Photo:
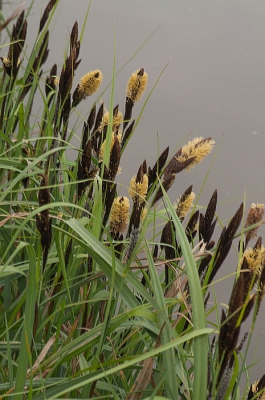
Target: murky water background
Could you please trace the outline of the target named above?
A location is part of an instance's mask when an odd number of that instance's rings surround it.
[[[149,75],[148,94],[162,70],[166,68],[146,106],[143,116],[122,160],[123,172],[120,177],[121,193],[125,190],[121,185],[128,186],[130,177],[137,172],[140,163],[145,159],[150,167],[155,163],[157,155],[169,144],[172,154],[187,141],[199,136],[212,137],[216,142],[215,151],[193,170],[179,175],[170,191],[171,199],[179,197],[190,184],[194,185],[193,190],[197,195],[204,184],[198,204],[206,206],[215,188],[218,189],[218,214],[222,222],[232,217],[246,194],[246,209],[254,202],[265,202],[264,166],[265,160],[265,0],[236,0],[229,2],[222,0],[160,0],[93,0],[91,6],[80,52],[81,64],[76,72],[75,85],[87,71],[99,68],[103,72],[105,86],[111,81],[114,49],[114,31],[116,44],[116,70],[126,63],[149,36],[153,35],[132,60],[117,76],[115,88],[115,102],[124,111],[125,89],[128,78],[134,70],[144,67]],[[72,26],[77,19],[81,31],[88,5],[88,0],[61,0],[51,27],[50,55],[45,67],[49,68],[56,62],[61,63]],[[252,373],[253,379],[259,379],[265,370],[265,333],[264,318],[265,306],[260,312],[248,358],[249,365],[255,357],[264,359]],[[37,0],[30,12],[28,42],[31,47],[37,29],[41,12],[48,2]],[[216,284],[218,302],[227,303],[232,281]],[[236,269],[237,258],[232,253],[217,277],[222,277]],[[77,110],[86,118],[94,98],[81,103]],[[7,15],[21,2],[14,1],[9,5],[4,5]],[[108,108],[110,92],[106,91],[103,98]],[[141,107],[143,102],[135,107],[134,118]],[[261,232],[265,242],[265,228]],[[30,6],[28,1],[23,7]]]

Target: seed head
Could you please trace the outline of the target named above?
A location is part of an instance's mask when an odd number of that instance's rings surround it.
[[[128,198],[126,197],[116,197],[118,198],[114,199],[110,214],[110,228],[112,233],[116,235],[117,234],[121,234],[125,232],[127,228],[129,220],[129,213],[130,203]]]
[[[184,145],[179,153],[176,157],[176,160],[180,163],[182,163],[186,161],[191,158],[193,158],[193,161],[185,168],[188,170],[192,169],[195,165],[196,164],[201,162],[211,151],[215,142],[210,138],[205,139],[202,137],[198,137],[200,138],[195,138],[191,141],[188,142],[188,144]]]
[[[95,71],[91,71],[81,78],[80,82],[74,92],[73,97],[73,106],[76,106],[81,101],[85,99],[89,96],[90,96],[96,92],[101,84],[103,77],[103,76],[100,70],[93,70]]]
[[[137,182],[136,175],[135,175],[131,178],[129,190],[128,191],[130,196],[133,200],[134,204],[135,203],[141,204],[144,200],[147,193],[148,187],[148,176],[147,174],[143,174],[140,182]]]
[[[143,68],[142,69],[135,71],[131,76],[128,82],[127,87],[126,96],[134,103],[140,101],[145,91],[147,84],[148,78],[148,74],[145,72]]]

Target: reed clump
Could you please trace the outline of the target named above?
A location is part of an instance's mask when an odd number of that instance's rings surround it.
[[[256,239],[260,225],[264,223],[264,204],[253,204],[245,217],[243,202],[218,233],[218,194],[216,189],[205,207],[197,207],[195,194],[191,184],[174,205],[167,197],[179,173],[185,170],[189,171],[210,154],[214,146],[213,138],[196,137],[169,156],[169,147],[162,151],[153,167],[145,159],[136,167],[125,194],[120,187],[118,177],[125,152],[136,127],[135,104],[144,97],[149,76],[143,67],[132,73],[127,82],[124,107],[117,105],[108,111],[104,103],[98,104],[96,98],[104,81],[100,68],[80,78],[78,71],[82,49],[79,36],[79,24],[75,22],[70,33],[67,55],[47,71],[50,41],[49,27],[59,0],[50,0],[40,19],[39,31],[32,51],[25,56],[27,25],[24,11],[16,12],[1,25],[2,32],[16,18],[9,38],[10,44],[7,55],[1,56],[0,132],[0,344],[2,358],[0,362],[0,398],[28,399],[77,398],[109,398],[137,400],[142,398],[193,399],[237,399],[240,391],[249,399],[262,399],[264,395],[264,375],[252,385],[248,379],[246,355],[252,335],[241,335],[246,319],[252,318],[251,334],[265,294],[265,249],[260,236]],[[219,317],[218,304],[208,307],[211,290],[231,249],[238,246],[238,263],[234,270],[234,282],[229,301]],[[72,122],[71,117],[81,102],[87,111],[82,120],[81,133]],[[43,111],[37,122],[31,117],[38,91],[42,93]],[[77,150],[71,143],[74,134],[80,135],[80,146]],[[216,314],[215,328],[207,320],[208,314]],[[77,159],[67,158],[70,147]],[[247,377],[247,383],[242,388],[241,381]],[[75,75],[80,82],[74,87]]]

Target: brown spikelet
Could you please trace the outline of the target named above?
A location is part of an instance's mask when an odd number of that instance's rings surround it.
[[[231,220],[227,228],[223,228],[219,241],[218,246],[216,251],[215,260],[211,274],[208,283],[210,283],[216,274],[229,252],[232,245],[233,239],[240,224],[242,219],[243,213],[243,202]]]
[[[167,180],[173,173],[176,174],[180,172],[186,168],[192,163],[194,162],[194,157],[191,157],[187,159],[180,162],[178,161],[176,155],[182,150],[180,149],[176,154],[170,161],[164,171],[164,179]]]
[[[162,181],[162,185],[165,191],[167,192],[173,184],[175,179],[175,173],[171,173],[173,174],[167,176],[167,178]],[[163,196],[163,192],[160,186],[156,194],[152,204],[153,205],[160,200]]]
[[[48,253],[50,247],[52,235],[51,230],[51,219],[49,216],[49,209],[44,209],[46,210],[41,211],[39,215],[37,213],[36,217],[37,227],[41,235],[41,242],[43,254],[43,269],[44,269],[47,261]],[[44,175],[41,182],[40,187],[38,198],[39,200],[39,206],[46,205],[50,203],[50,194],[49,189],[45,186],[48,186],[48,176]]]
[[[125,147],[127,142],[131,135],[134,127],[135,121],[132,121],[132,122],[128,127],[124,133],[122,140],[122,144],[121,146],[123,150],[124,148]]]
[[[245,274],[240,274],[232,291],[229,304],[229,308],[227,318],[223,310],[222,311],[221,327],[220,331],[219,340],[219,359],[222,363],[218,379],[219,383],[222,376],[226,365],[236,347],[237,342],[240,330],[240,326],[238,326],[238,320],[243,302],[244,275]]]
[[[186,227],[185,232],[187,237],[189,241],[190,242],[191,242],[195,235],[197,231],[197,223],[199,216],[199,210],[197,210],[191,217]]]
[[[105,213],[103,219],[103,226],[105,226],[109,217],[109,216],[113,202],[115,198],[116,194],[116,184],[114,184],[109,193],[109,194],[106,199],[105,204]]]
[[[169,151],[169,147],[167,147],[161,154],[159,158],[152,169],[149,169],[148,173],[149,189],[156,180],[158,176],[159,177],[160,177],[162,170],[166,163]]]
[[[114,180],[118,171],[121,155],[120,141],[119,140],[117,136],[118,135],[114,135],[114,141],[113,145],[111,149],[109,164],[109,178],[110,180]]]
[[[41,18],[39,28],[39,34],[42,31],[49,17],[50,13],[58,0],[50,0],[50,1],[46,7]]]
[[[247,228],[253,225],[258,224],[260,223],[264,214],[264,204],[260,203],[255,204],[253,202],[248,212],[247,219],[246,218],[245,228]],[[257,226],[245,233],[245,245],[247,245],[249,241],[253,238],[257,236],[257,232],[258,226]]]
[[[89,95],[90,96],[96,92],[101,84],[103,77],[103,76],[100,70],[93,70],[95,71],[91,71],[81,78],[80,82],[75,90],[73,94],[73,107],[76,107],[81,101],[86,99]]]
[[[14,24],[11,36],[11,42],[7,56],[3,58],[1,57],[5,71],[10,78],[13,75],[14,78],[16,76],[19,69],[21,63],[20,56],[22,50],[24,46],[25,41],[27,32],[27,20],[24,20],[24,11],[22,11],[19,16],[17,20],[16,24]]]
[[[92,133],[93,141],[93,148],[98,155],[99,152],[100,144],[100,140],[101,134],[100,127],[102,122],[104,111],[104,103],[102,103],[99,109],[97,114],[95,123],[94,128]]]
[[[92,139],[88,140],[86,144],[84,145],[83,152],[81,159],[78,164],[77,179],[78,179],[77,186],[77,193],[78,199],[80,199],[89,183],[91,178],[93,178],[90,173],[91,160],[92,154],[92,144],[91,140]],[[79,182],[82,181],[84,182]]]

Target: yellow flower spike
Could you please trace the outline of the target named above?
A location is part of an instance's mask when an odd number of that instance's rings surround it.
[[[130,203],[128,198],[126,197],[118,197],[114,199],[110,214],[110,228],[112,233],[115,234],[121,234],[125,232],[127,228],[129,220],[129,213]]]
[[[148,175],[146,174],[144,174],[141,181],[139,182],[136,181],[136,175],[131,178],[129,189],[128,191],[130,196],[133,200],[134,204],[135,203],[141,204],[144,200],[147,193],[148,187]]]
[[[131,76],[129,80],[127,85],[126,96],[134,103],[140,101],[145,91],[147,85],[148,79],[148,74],[144,71],[143,67],[142,69],[135,71]]]
[[[247,248],[243,254],[243,256],[242,260],[245,258],[248,264],[248,268],[256,273],[260,273],[265,263],[265,247],[262,245],[261,247],[255,248]]]
[[[188,170],[192,169],[195,165],[196,164],[201,162],[211,151],[215,142],[210,138],[206,139],[202,137],[197,137],[199,138],[195,138],[187,144],[183,146],[180,153],[176,158],[179,163],[181,163],[191,158],[195,158],[194,159],[186,168]]]
[[[101,84],[103,77],[103,76],[100,70],[93,70],[95,71],[91,71],[85,75],[81,78],[80,82],[74,92],[73,97],[73,106],[75,107],[81,101],[85,99],[95,93],[99,88]]]
[[[177,214],[179,218],[184,219],[187,215],[189,211],[193,204],[193,202],[195,198],[195,194],[196,193],[192,192],[188,195],[180,198],[176,206],[176,214]]]

